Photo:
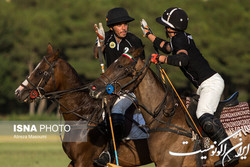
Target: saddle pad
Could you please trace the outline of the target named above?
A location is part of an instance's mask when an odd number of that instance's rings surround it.
[[[221,115],[220,119],[225,129],[228,134],[232,134],[238,130],[241,129],[245,132],[250,133],[250,117],[249,104],[246,102],[240,102],[239,105],[238,105],[231,107],[225,107],[222,112]]]
[[[241,129],[244,131],[242,132],[250,133],[250,115],[249,104],[246,102],[241,102],[237,105],[232,107],[224,107],[220,117],[220,120],[228,135],[230,135]],[[191,101],[190,97],[186,97],[186,107],[188,108],[191,102]]]

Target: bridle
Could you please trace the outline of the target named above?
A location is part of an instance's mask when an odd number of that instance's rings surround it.
[[[55,75],[54,70],[57,60],[56,60],[51,63],[48,60],[44,55],[44,59],[45,61],[49,66],[49,68],[42,73],[43,75],[39,81],[37,85],[35,85],[27,76],[26,79],[30,84],[32,87],[33,88],[28,88],[28,87],[22,84],[20,85],[26,88],[29,91],[30,97],[32,100],[39,99],[49,99],[55,102],[61,106],[67,111],[63,112],[59,112],[62,114],[73,114],[78,117],[84,120],[86,120],[90,122],[95,122],[90,120],[92,119],[92,118],[95,112],[95,111],[91,114],[90,118],[83,116],[77,113],[77,111],[81,109],[84,106],[82,105],[80,106],[75,109],[71,110],[70,110],[62,104],[60,103],[58,99],[63,95],[79,91],[83,91],[88,89],[88,86],[85,85],[80,87],[66,90],[59,91],[55,91],[56,90],[55,79]],[[53,92],[46,93],[44,89],[44,88],[51,77],[52,77],[53,83],[53,87],[54,91]]]
[[[44,88],[47,83],[52,76],[53,83],[53,87],[54,91],[56,89],[55,84],[55,76],[54,71],[55,65],[57,61],[58,60],[56,60],[51,63],[47,60],[46,56],[43,57],[45,58],[43,58],[48,65],[49,65],[49,68],[46,70],[42,72],[42,76],[37,85],[34,84],[29,78],[30,77],[26,77],[26,79],[28,82],[32,87],[33,88],[28,88],[28,87],[22,84],[21,85],[29,91],[30,99],[34,100],[38,98],[39,99],[45,98],[45,92]]]
[[[99,78],[104,85],[104,87],[107,87],[107,92],[110,94],[119,96],[122,94],[126,94],[129,96],[128,92],[133,92],[138,86],[141,82],[145,76],[149,68],[151,62],[150,61],[150,57],[149,57],[142,68],[138,71],[135,68],[136,63],[137,65],[137,60],[130,58],[133,62],[126,68],[124,69],[125,71],[122,75],[118,76],[112,80],[104,73],[101,75],[104,76]],[[152,112],[147,109],[143,104],[138,104],[137,102],[134,106],[143,108],[145,111],[155,119],[160,122],[162,122],[156,118],[159,114],[162,109],[163,109],[164,105],[166,102],[167,95],[166,93],[164,98],[158,107]],[[119,84],[119,80],[123,79],[129,76],[130,74],[133,78],[128,82],[123,85]],[[165,113],[163,114],[167,117],[172,117],[175,111],[176,106],[172,107],[174,108],[166,109],[170,111],[169,113]],[[129,89],[124,89],[127,87],[133,83],[133,87]],[[122,55],[127,57],[127,53]],[[94,85],[91,89],[96,89]],[[110,87],[113,90],[109,92]],[[167,93],[165,86],[164,87],[164,88]],[[135,73],[135,74],[132,73],[136,72]],[[119,87],[119,89],[116,88]]]
[[[101,76],[104,76],[99,78],[103,84],[107,87],[110,85],[119,85],[121,90],[117,90],[111,93],[115,95],[120,95],[120,93],[126,93],[133,92],[136,87],[140,84],[146,74],[148,69],[149,69],[150,63],[150,57],[151,59],[150,55],[149,57],[142,68],[138,71],[135,68],[136,63],[137,65],[137,61],[132,59],[133,62],[126,68],[124,69],[125,71],[123,74],[111,80],[104,72]],[[165,128],[161,128],[151,129],[148,131],[149,133],[161,131],[166,131],[170,132],[189,137],[192,137],[191,133],[184,129],[179,127],[172,124],[171,123],[172,117],[175,113],[175,110],[177,106],[174,102],[174,96],[172,96],[173,106],[167,110],[171,111],[166,113],[165,112],[163,113],[166,117],[170,117],[169,118],[167,122],[161,120],[157,118],[160,112],[160,111],[164,109],[164,104],[166,104],[167,93],[166,93],[164,98],[158,107],[157,106],[153,112],[148,110],[143,104],[138,104],[138,102],[135,104],[137,108],[141,108],[146,111],[147,114],[151,115],[153,119],[150,124],[154,122],[152,121],[155,120],[160,123],[165,124],[168,126]],[[130,74],[133,78],[128,82],[123,85],[119,84],[119,80],[123,79],[129,76]],[[132,88],[129,89],[131,90],[123,90],[127,87],[132,84],[134,84]],[[123,56],[125,56],[124,53]],[[135,72],[135,74],[132,73]],[[166,87],[163,88],[166,89]]]
[[[140,70],[136,70],[135,67],[138,61],[128,54],[123,54],[121,55],[127,57],[133,62],[129,64],[129,66],[124,69],[125,72],[121,75],[120,75],[115,78],[111,80],[105,73],[101,74],[100,80],[108,90],[110,86],[114,87],[114,91],[111,93],[114,94],[119,95],[120,93],[121,92],[130,85],[134,83],[134,86],[128,90],[125,91],[128,92],[133,92],[134,90],[142,80],[146,74],[148,69],[149,69],[150,62],[148,58],[147,62],[144,65]],[[133,78],[128,82],[123,85],[121,85],[119,81],[130,76]],[[134,73],[136,74],[133,74]],[[120,89],[117,89],[118,88]]]

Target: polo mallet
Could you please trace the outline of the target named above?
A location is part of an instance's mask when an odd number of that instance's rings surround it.
[[[169,83],[174,91],[178,98],[181,103],[181,104],[185,110],[192,122],[197,131],[201,138],[202,137],[203,137],[198,129],[191,116],[189,112],[184,104],[175,88],[170,80],[168,76],[164,70],[165,69],[161,69],[163,68],[159,65],[161,73],[163,73],[167,79]]]
[[[194,126],[198,133],[200,137],[203,137],[198,129],[191,116],[185,105],[179,95],[172,83],[169,78],[165,71],[161,66],[160,64],[159,66],[162,77],[163,75],[164,74],[169,83],[177,96],[182,106],[188,115]],[[157,54],[159,54],[158,50],[154,45],[154,48]]]
[[[111,115],[110,108],[110,101],[109,97],[108,100],[106,96],[104,99],[104,102],[106,105],[107,110],[109,117],[110,126],[111,132],[113,143],[115,155],[116,163],[117,166],[119,166],[118,158],[118,154],[117,153],[115,140],[113,128]]]
[[[99,38],[97,36],[97,48],[99,60],[101,68],[102,73],[106,72],[104,70],[104,65],[102,55],[102,51]]]
[[[104,73],[104,69],[103,56],[102,50],[100,42],[100,38],[104,38],[103,37],[98,35],[97,38],[97,48],[99,60],[101,66],[101,70],[103,74]],[[99,28],[103,30],[103,28],[102,23],[99,23]]]

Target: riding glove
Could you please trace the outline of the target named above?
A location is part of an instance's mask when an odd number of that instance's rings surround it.
[[[152,30],[151,30],[147,24],[147,23],[143,18],[141,21],[141,28],[143,32],[144,36],[143,34],[144,37],[148,37],[149,34],[153,34]]]
[[[159,56],[161,55],[157,54],[151,54],[151,62],[155,64],[157,64],[159,61]]]
[[[99,27],[98,29],[97,24],[94,25],[95,31],[97,35],[98,39],[99,37],[100,42],[103,42],[105,38],[105,33],[103,28],[102,23],[99,23]]]

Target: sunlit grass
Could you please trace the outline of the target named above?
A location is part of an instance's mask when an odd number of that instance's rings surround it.
[[[1,166],[8,167],[14,167],[12,166],[19,167],[45,167],[66,166],[68,165],[70,161],[68,157],[66,155],[63,150],[60,142],[37,143],[12,143],[8,142],[10,143],[0,143],[0,158]]]

